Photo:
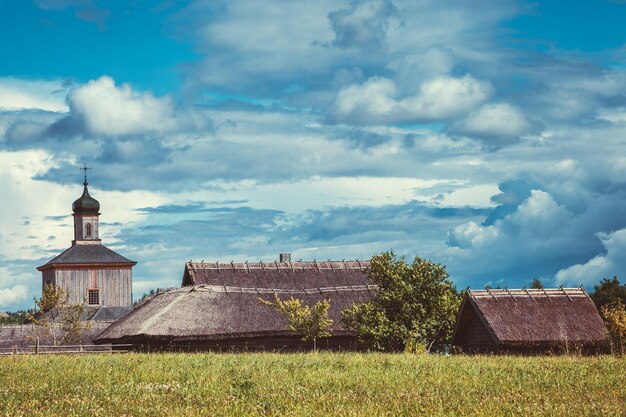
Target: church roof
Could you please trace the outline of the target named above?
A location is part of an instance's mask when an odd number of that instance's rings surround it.
[[[63,252],[42,266],[36,268],[41,271],[55,265],[76,264],[105,264],[109,263],[114,264],[129,264],[136,265],[135,261],[130,260],[101,244],[76,244]]]
[[[89,195],[88,188],[88,184],[85,178],[84,186],[84,190],[82,196],[73,203],[72,208],[73,212],[79,214],[98,214],[100,209],[100,205],[98,201]]]

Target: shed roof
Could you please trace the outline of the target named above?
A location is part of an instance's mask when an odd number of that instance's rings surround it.
[[[231,338],[290,335],[287,320],[281,315],[259,302],[259,298],[273,300],[274,292],[284,299],[291,297],[300,299],[309,306],[322,299],[330,299],[329,317],[334,321],[331,331],[333,335],[349,334],[342,326],[340,314],[342,310],[354,304],[368,301],[377,287],[365,285],[306,289],[302,290],[262,288],[249,288],[211,285],[200,285],[173,289],[156,294],[145,301],[128,315],[110,326],[95,339],[99,343],[105,343],[146,339],[173,341],[222,340]]]
[[[77,244],[72,246],[45,264],[37,268],[40,271],[56,265],[79,264],[91,264],[96,263],[100,264],[104,263],[119,264],[128,264],[131,266],[137,263],[128,259],[103,245],[99,244]]]
[[[468,290],[461,309],[473,307],[491,334],[495,343],[502,345],[515,345],[570,342],[577,343],[599,343],[605,341],[605,326],[592,300],[582,288],[558,288],[560,289],[472,290]],[[458,319],[453,344],[458,344],[459,324]]]
[[[369,284],[367,269],[370,265],[369,261],[329,261],[266,262],[222,263],[186,262],[182,285],[225,285],[239,287],[250,287],[293,289],[364,285]]]

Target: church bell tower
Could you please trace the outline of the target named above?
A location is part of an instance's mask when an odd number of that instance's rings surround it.
[[[83,168],[85,175],[83,184],[84,188],[82,196],[74,202],[72,206],[74,221],[74,239],[71,245],[82,244],[99,244],[101,241],[98,234],[99,228],[99,215],[100,205],[98,201],[93,198],[89,195],[86,173],[87,167]]]
[[[42,272],[42,285],[49,283],[60,287],[66,292],[70,304],[80,304],[84,302],[91,307],[106,308],[110,316],[114,311],[121,312],[127,311],[132,305],[132,269],[136,262],[128,259],[103,245],[99,236],[100,203],[89,194],[86,171],[89,169],[86,165],[80,169],[85,170],[83,194],[72,205],[74,225],[74,237],[70,248],[36,269]]]

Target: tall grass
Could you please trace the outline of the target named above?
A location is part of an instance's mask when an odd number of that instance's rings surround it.
[[[0,412],[7,416],[45,415],[76,416],[96,415],[105,416],[192,416],[291,415],[314,416],[397,416],[404,415],[447,416],[502,416],[513,415],[586,416],[626,416],[626,360],[613,357],[542,357],[401,355],[337,353],[297,354],[267,354],[149,354],[62,356],[16,356],[0,358]]]

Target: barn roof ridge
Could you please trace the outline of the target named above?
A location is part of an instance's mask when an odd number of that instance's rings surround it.
[[[247,260],[243,262],[223,262],[219,261],[215,262],[195,262],[191,260],[186,263],[186,266],[193,271],[202,270],[213,270],[220,271],[224,270],[239,271],[239,270],[249,272],[252,270],[271,270],[290,271],[295,272],[299,270],[328,270],[332,271],[351,270],[363,270],[369,267],[370,261],[363,261],[356,259],[355,260],[301,261],[294,261],[282,262],[278,261],[270,262],[250,262]]]
[[[525,288],[519,289],[494,289],[476,290],[468,289],[467,291],[468,295],[474,299],[487,298],[492,298],[494,299],[507,297],[509,298],[513,297],[536,298],[571,297],[589,297],[587,292],[582,288],[565,288],[530,289]]]
[[[196,291],[200,291],[222,293],[245,293],[268,294],[288,294],[286,295],[296,294],[307,295],[317,293],[353,291],[374,291],[380,288],[376,285],[355,285],[333,286],[297,289],[287,288],[244,287],[204,284],[191,286],[177,287],[158,291],[155,296],[178,293],[187,293]]]

